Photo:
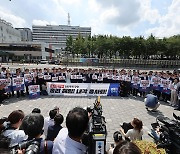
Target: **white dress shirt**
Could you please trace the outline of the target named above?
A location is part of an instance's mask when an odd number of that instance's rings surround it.
[[[86,154],[87,147],[83,144],[73,140],[68,136],[68,132],[67,128],[62,128],[59,133],[54,142],[53,148],[53,152],[51,153],[56,154]]]
[[[54,119],[50,119],[50,117],[46,117],[44,120],[44,134],[46,139],[47,135],[48,128],[50,125],[54,125]]]

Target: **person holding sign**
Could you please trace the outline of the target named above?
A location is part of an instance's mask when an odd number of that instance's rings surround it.
[[[170,105],[175,106],[177,105],[177,85],[179,81],[179,79],[177,78],[175,79],[174,80],[174,81],[171,85],[171,98]]]
[[[30,75],[29,69],[25,69],[25,72],[24,77],[26,90],[26,94],[29,95],[28,86],[31,85],[33,79],[31,73]]]
[[[178,107],[173,110],[177,110],[180,111],[180,81],[177,85],[177,89],[178,99]]]
[[[157,96],[156,96],[152,94],[150,94],[146,95],[146,98],[144,99],[146,110],[149,111],[149,109],[153,109],[150,111],[156,111],[157,109],[160,105],[160,102],[159,104],[158,100]]]
[[[21,97],[19,96],[22,95],[20,96],[25,96],[24,91],[24,77],[20,69],[16,69],[16,74],[14,74],[13,79],[13,86],[12,95],[14,95],[14,91],[18,92],[17,93],[17,98]]]
[[[56,69],[54,68],[52,69],[53,71],[51,75],[52,82],[58,82],[59,77]]]

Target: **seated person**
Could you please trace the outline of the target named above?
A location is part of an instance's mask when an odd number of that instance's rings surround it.
[[[147,111],[149,111],[149,109],[152,109],[152,111],[156,111],[157,109],[160,105],[160,102],[159,104],[158,100],[157,96],[156,96],[152,94],[148,94],[145,99],[146,100],[144,100]]]
[[[7,124],[5,129],[3,130],[2,134],[6,137],[10,138],[11,140],[10,147],[11,147],[22,142],[23,140],[27,139],[27,137],[24,132],[23,130],[19,130],[20,125],[21,126],[23,118],[24,118],[24,112],[20,110],[16,110],[14,111],[8,116],[8,120],[6,120],[10,123],[8,124]]]
[[[37,113],[32,113],[28,115],[23,119],[22,126],[22,128],[24,131],[27,136],[28,134],[28,139],[26,140],[30,140],[35,139],[35,141],[39,142],[40,145],[39,152],[38,154],[44,154],[49,153],[47,154],[52,154],[53,142],[51,141],[46,141],[42,139],[44,138],[41,138],[41,136],[43,133],[44,118],[41,114]]]
[[[56,114],[56,116],[54,118],[54,125],[50,125],[48,128],[47,136],[47,140],[49,140],[54,141],[54,140],[57,136],[59,132],[63,127],[61,126],[62,122],[63,124],[64,118],[61,114]]]
[[[141,140],[142,138],[143,133],[142,128],[143,124],[142,121],[136,118],[134,118],[132,122],[133,129],[129,129],[126,134],[121,126],[120,130],[121,132],[124,137],[128,138],[132,141],[137,140]]]
[[[123,141],[119,143],[115,148],[113,152],[113,154],[141,154],[142,153],[138,146],[132,142],[124,141]]]
[[[122,135],[119,131],[115,131],[117,132],[114,132],[113,137],[115,145],[113,144],[111,144],[110,149],[109,148],[108,154],[113,154],[113,152],[115,147],[114,146],[118,145],[122,140],[123,142]]]

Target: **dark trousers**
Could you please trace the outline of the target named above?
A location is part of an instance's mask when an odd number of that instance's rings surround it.
[[[1,90],[0,91],[0,105],[2,102],[3,101],[7,98],[7,95],[5,95],[5,90],[3,89]]]
[[[158,97],[158,101],[161,95],[161,92],[157,90],[153,90],[153,94],[157,96]]]

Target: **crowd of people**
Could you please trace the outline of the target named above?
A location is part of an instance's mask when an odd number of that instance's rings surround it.
[[[120,96],[127,96],[129,95],[145,97],[145,105],[147,110],[151,109],[156,110],[159,105],[159,100],[161,99],[173,106],[177,106],[179,111],[178,101],[180,100],[180,81],[179,83],[180,73],[176,72],[161,72],[151,71],[147,72],[145,71],[141,72],[137,70],[110,70],[100,69],[102,70],[94,69],[80,69],[54,68],[50,69],[46,68],[42,69],[36,69],[28,70],[30,69],[21,70],[20,68],[16,69],[16,72],[12,72],[8,69],[3,67],[0,76],[0,81],[4,79],[12,79],[14,78],[23,77],[25,82],[25,88],[15,92],[11,87],[9,92],[6,90],[7,84],[0,82],[0,104],[5,99],[17,96],[17,97],[24,96],[29,94],[28,87],[30,85],[40,85],[41,95],[46,95],[46,83],[49,82],[76,83],[116,83],[120,84]],[[67,154],[86,154],[88,147],[82,143],[83,135],[89,124],[89,119],[91,115],[88,111],[80,107],[77,107],[68,112],[65,121],[67,127],[62,127],[62,123],[64,122],[64,117],[60,112],[59,108],[56,107],[49,111],[49,117],[44,118],[39,108],[34,108],[31,113],[26,116],[22,110],[16,110],[10,113],[8,117],[0,120],[0,126],[1,136],[7,137],[9,142],[8,147],[12,148],[25,141],[29,141],[33,140],[39,143],[39,153],[42,154],[47,153],[60,154],[58,153]],[[114,142],[106,152],[108,154],[131,154],[129,153],[137,154],[141,153],[140,149],[131,141],[139,140],[143,140],[143,123],[139,118],[134,118],[130,123],[124,122],[120,127],[120,129],[113,134]],[[166,91],[163,91],[163,87],[161,88],[160,80],[166,80],[170,81]],[[158,88],[153,88],[153,78],[158,78]],[[145,80],[150,83],[144,88],[140,86],[140,82]],[[24,153],[26,149],[22,149],[18,151],[19,154]],[[24,77],[29,75],[28,79]]]
[[[47,95],[47,88],[46,83],[49,82],[72,83],[119,83],[120,85],[119,95],[125,97],[129,95],[145,97],[147,94],[152,93],[157,96],[158,100],[161,100],[167,102],[172,106],[180,110],[180,106],[178,106],[180,98],[180,83],[179,81],[180,77],[180,73],[177,71],[169,72],[171,71],[149,71],[129,70],[121,69],[123,70],[107,69],[91,69],[93,68],[85,69],[81,69],[73,68],[75,69],[67,68],[56,68],[48,69],[50,68],[38,69],[39,68],[33,69],[23,69],[17,68],[15,72],[11,72],[8,68],[2,67],[0,75],[0,103],[7,98],[14,97],[15,93],[18,97],[22,96],[29,95],[28,86],[33,85],[40,85],[40,91],[41,95]],[[18,78],[23,76],[25,88],[20,90],[13,90],[12,79],[14,78]],[[10,85],[7,86],[3,79],[9,79]]]
[[[61,127],[64,120],[64,116],[60,112],[59,108],[57,106],[49,111],[49,117],[43,117],[39,108],[34,108],[31,113],[26,116],[22,110],[15,110],[10,113],[8,117],[0,120],[0,128],[1,138],[3,134],[3,136],[10,139],[9,142],[8,147],[3,147],[2,141],[1,139],[0,151],[2,150],[1,148],[12,148],[12,149],[16,147],[22,143],[29,141],[37,142],[39,147],[37,152],[40,154],[52,154],[50,153],[57,154],[88,154],[88,148],[83,142],[83,135],[87,129],[89,124],[89,121],[91,114],[88,113],[88,111],[80,107],[76,107],[69,111],[66,117],[66,127]],[[129,123],[124,123],[120,129],[120,131],[116,131],[113,136],[115,143],[105,152],[108,154],[131,154],[133,151],[133,154],[141,154],[140,150],[132,141],[137,140],[141,140],[143,134],[142,127],[143,125],[141,120],[135,118]],[[18,154],[23,154],[29,150],[27,146],[25,149],[16,149]]]

